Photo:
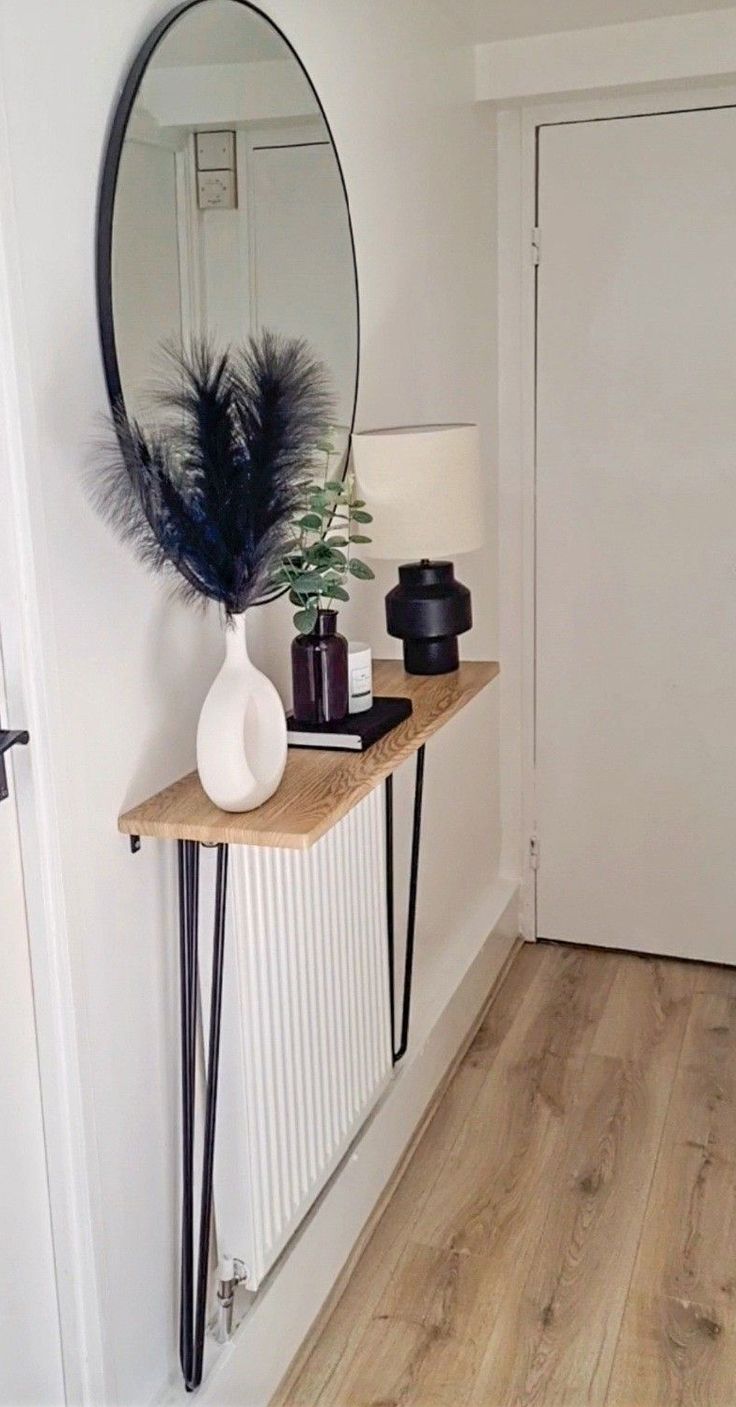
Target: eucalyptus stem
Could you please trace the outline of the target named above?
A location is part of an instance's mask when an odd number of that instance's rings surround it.
[[[341,480],[330,478],[332,457],[337,453],[330,439],[326,438],[317,448],[324,456],[323,470],[317,479],[304,486],[304,494],[291,522],[288,547],[284,550],[275,581],[288,587],[291,603],[299,607],[293,619],[298,630],[308,634],[315,626],[318,610],[335,608],[349,599],[347,579],[372,579],[373,571],[354,554],[354,544],[371,540],[357,529],[373,521],[363,501],[356,497],[353,476]]]

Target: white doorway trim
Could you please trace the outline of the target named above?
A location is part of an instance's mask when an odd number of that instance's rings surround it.
[[[535,779],[535,554],[535,440],[536,274],[533,246],[536,212],[538,131],[543,125],[640,116],[650,114],[736,105],[736,88],[729,86],[554,102],[500,109],[497,115],[498,194],[499,522],[501,596],[499,627],[504,686],[502,697],[502,773],[507,865],[516,860],[521,873],[520,932],[529,941],[536,937],[536,873],[531,846],[536,830]]]
[[[0,398],[0,484],[9,558],[3,577],[3,636],[9,716],[30,731],[31,742],[14,774],[24,871],[47,1165],[66,1399],[69,1404],[93,1407],[112,1400],[111,1384],[105,1380],[99,1307],[99,1271],[94,1248],[88,1134],[84,1119],[78,1040],[58,838],[60,817],[54,785],[48,720],[50,708],[49,673],[53,674],[53,648],[44,604],[51,598],[45,575],[42,526],[30,486],[41,479],[24,325],[24,298],[18,268],[13,194],[5,109],[0,98]],[[32,1250],[29,1246],[28,1274],[33,1275]]]
[[[476,98],[496,102],[554,100],[560,95],[631,91],[634,85],[689,85],[710,82],[730,82],[736,69],[736,7],[646,18],[493,40],[475,45]]]

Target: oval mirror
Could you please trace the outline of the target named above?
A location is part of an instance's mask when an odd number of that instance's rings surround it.
[[[331,438],[344,463],[355,411],[358,362],[358,302],[354,247],[344,179],[327,120],[311,81],[289,42],[261,12],[243,0],[193,0],[172,11],[152,33],[134,62],[115,113],[102,176],[97,247],[98,306],[105,372],[111,404],[143,420],[161,370],[163,346],[205,337],[216,347],[234,345],[265,329],[305,340],[329,371],[336,424]]]

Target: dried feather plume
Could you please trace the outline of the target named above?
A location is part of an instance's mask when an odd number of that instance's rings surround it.
[[[165,423],[150,431],[120,409],[113,417],[117,440],[108,462],[95,480],[94,497],[99,511],[149,568],[178,574],[178,588],[187,598],[217,601],[229,617],[274,595],[271,577],[283,548],[289,522],[301,499],[312,470],[315,448],[331,415],[326,372],[303,341],[280,338],[266,330],[240,348],[216,353],[207,341],[195,342],[189,350],[166,349],[169,373],[156,398],[165,413]]]

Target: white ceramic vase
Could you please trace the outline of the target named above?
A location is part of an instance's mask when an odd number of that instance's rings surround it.
[[[251,811],[267,800],[279,786],[287,760],[287,735],[284,709],[275,686],[250,660],[247,648],[245,612],[232,618],[225,635],[225,660],[207,695],[200,716],[197,734],[197,764],[202,787],[218,808],[233,812]]]

